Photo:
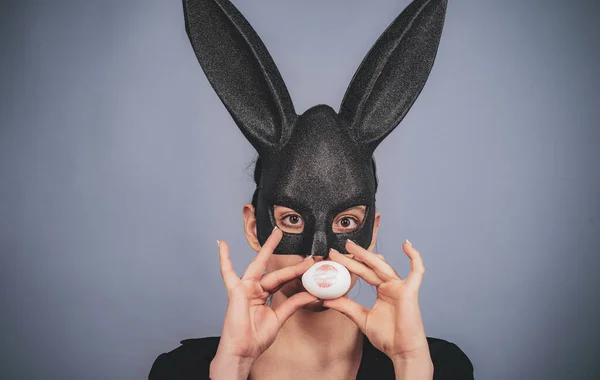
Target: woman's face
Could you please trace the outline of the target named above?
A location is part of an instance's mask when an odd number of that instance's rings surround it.
[[[335,233],[340,233],[351,232],[358,228],[361,224],[366,215],[366,206],[356,206],[339,213],[333,220],[332,228]],[[281,206],[275,206],[274,211],[274,216],[278,227],[285,232],[292,233],[302,233],[304,226],[304,222],[301,215],[292,209]],[[256,222],[253,205],[249,203],[244,206],[243,214],[244,218],[246,238],[251,247],[257,252],[261,249],[257,238],[256,229]],[[266,268],[269,273],[290,266],[294,265],[305,259],[306,256],[296,255],[281,255],[277,254],[271,256]],[[292,295],[305,290],[299,277],[285,284],[279,291],[287,298],[291,297]],[[377,211],[375,219],[372,242],[368,250],[372,251],[376,240],[380,219],[380,215]],[[357,275],[351,274],[351,290],[355,284],[357,279]],[[323,257],[314,257],[315,261],[320,261],[324,259]]]

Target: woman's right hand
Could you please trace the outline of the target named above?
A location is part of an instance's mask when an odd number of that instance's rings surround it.
[[[277,291],[287,282],[303,274],[315,262],[312,258],[303,261],[295,265],[265,274],[266,264],[284,234],[277,226],[248,267],[241,278],[236,275],[231,262],[228,244],[223,241],[218,241],[221,273],[228,292],[228,305],[225,316],[222,333],[216,355],[210,365],[210,379],[246,379],[253,363],[273,343],[280,328],[291,315],[303,306],[314,302],[318,299],[305,291],[295,294],[273,309],[266,302],[268,297]]]

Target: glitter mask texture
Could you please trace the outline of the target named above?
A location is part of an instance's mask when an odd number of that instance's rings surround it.
[[[274,253],[285,254],[327,256],[330,247],[346,254],[345,243],[348,238],[365,248],[371,244],[375,215],[376,182],[372,159],[376,147],[400,123],[424,87],[434,62],[442,32],[447,0],[415,0],[399,15],[377,40],[360,65],[351,82],[342,101],[339,113],[327,105],[314,106],[301,115],[296,114],[289,93],[273,60],[257,33],[229,0],[183,0],[186,30],[199,63],[210,83],[243,134],[258,152],[262,165],[256,212],[258,240],[263,245],[275,226],[274,205],[285,206],[298,212],[305,222],[302,233],[285,233]],[[365,218],[355,231],[336,234],[331,227],[338,213],[357,205],[366,205]]]

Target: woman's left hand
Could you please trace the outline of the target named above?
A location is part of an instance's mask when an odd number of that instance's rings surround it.
[[[402,247],[406,255],[410,258],[411,270],[408,276],[403,280],[385,260],[383,256],[369,251],[348,240],[346,248],[353,258],[331,249],[330,259],[343,265],[351,272],[357,275],[377,289],[377,298],[373,307],[369,309],[346,297],[323,301],[325,307],[339,311],[352,319],[375,347],[387,355],[395,363],[406,363],[412,360],[421,362],[432,367],[429,349],[418,304],[418,293],[425,270],[422,259],[419,253],[407,240]]]

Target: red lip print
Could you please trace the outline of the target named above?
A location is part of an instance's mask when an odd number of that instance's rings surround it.
[[[313,276],[313,278],[317,285],[322,288],[327,288],[333,285],[333,283],[336,279],[338,270],[333,266],[329,264],[324,264],[315,269]]]

